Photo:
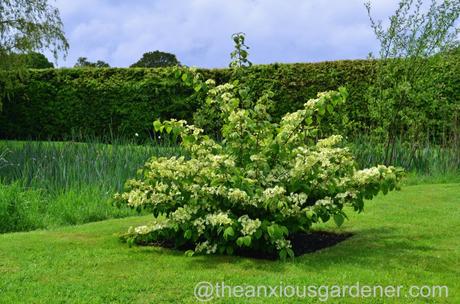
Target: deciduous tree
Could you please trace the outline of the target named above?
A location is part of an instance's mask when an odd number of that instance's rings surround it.
[[[158,51],[148,52],[143,54],[142,58],[135,63],[130,66],[132,67],[149,67],[154,68],[158,67],[179,66],[181,65],[174,54],[164,52]]]
[[[24,57],[18,56],[10,56],[13,54],[25,54],[37,51],[46,50],[50,51],[56,60],[60,53],[66,54],[69,46],[63,30],[63,24],[60,17],[58,9],[50,5],[47,0],[0,0],[0,69],[5,70],[17,70],[25,67]],[[0,76],[4,87],[11,85],[10,81],[6,79],[6,74],[3,72]]]

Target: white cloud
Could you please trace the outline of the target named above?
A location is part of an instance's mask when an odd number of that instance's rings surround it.
[[[60,10],[70,44],[68,60],[60,65],[72,66],[78,57],[84,56],[92,60],[105,60],[113,66],[127,66],[139,59],[144,52],[158,49],[176,54],[180,61],[188,65],[211,67],[221,67],[228,65],[232,42],[229,37],[232,33],[242,31],[247,33],[247,43],[251,46],[250,58],[253,62],[258,63],[329,60],[351,58],[364,58],[376,45],[362,0],[231,0],[192,0],[188,1],[172,0],[139,0],[135,1],[107,0],[83,0],[77,1],[59,0],[55,3]],[[372,2],[377,18],[386,18],[396,7],[397,0],[381,0]]]

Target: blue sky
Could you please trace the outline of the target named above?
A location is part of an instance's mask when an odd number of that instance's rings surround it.
[[[58,61],[59,66],[73,66],[79,56],[86,57],[91,61],[104,60],[112,66],[126,67],[138,60],[144,52],[158,50],[174,53],[183,64],[201,67],[226,67],[230,61],[229,55],[233,47],[230,37],[233,32],[245,32],[247,36],[247,43],[250,47],[250,60],[256,64],[279,62],[310,62],[341,59],[365,58],[369,52],[377,50],[377,42],[370,28],[367,13],[361,0],[181,0],[56,0],[53,5],[59,8],[70,47],[67,59]],[[378,19],[387,19],[396,8],[398,0],[373,0],[374,14]]]

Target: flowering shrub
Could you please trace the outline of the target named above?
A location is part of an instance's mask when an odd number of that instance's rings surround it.
[[[395,188],[402,174],[402,170],[392,167],[380,166],[358,171],[349,149],[341,146],[342,137],[338,135],[320,139],[318,126],[325,115],[332,115],[335,106],[345,101],[347,94],[345,88],[318,94],[317,98],[309,100],[301,110],[286,115],[278,122],[273,122],[269,114],[272,103],[270,91],[254,102],[248,99],[249,94],[236,82],[217,86],[211,81],[207,81],[208,92],[207,105],[219,111],[223,121],[222,133],[223,139],[220,143],[203,134],[202,130],[181,120],[155,121],[154,126],[157,131],[179,138],[187,156],[166,158],[153,156],[140,171],[141,179],[127,181],[126,192],[116,195],[116,200],[134,208],[144,208],[152,211],[154,216],[152,223],[131,229],[122,237],[127,241],[137,243],[150,243],[174,240],[176,248],[188,244],[195,248],[187,253],[221,253],[232,254],[240,247],[269,254],[278,253],[282,259],[294,255],[289,238],[290,234],[309,230],[313,224],[333,219],[340,226],[346,217],[343,207],[349,205],[359,212],[363,210],[364,199],[370,199],[381,190],[385,193]]]

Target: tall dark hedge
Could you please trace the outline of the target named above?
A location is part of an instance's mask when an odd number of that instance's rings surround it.
[[[58,69],[32,70],[17,81],[15,88],[5,92],[10,97],[4,100],[3,110],[0,114],[0,137],[12,139],[32,138],[37,139],[59,139],[71,137],[74,133],[97,136],[133,137],[136,132],[145,137],[151,129],[153,120],[174,118],[192,121],[194,113],[203,101],[193,98],[193,90],[185,86],[180,79],[176,79],[172,69],[125,68],[75,69]],[[276,107],[274,115],[278,116],[297,109],[318,92],[336,89],[340,86],[346,86],[350,94],[348,102],[340,111],[349,118],[350,124],[339,123],[334,125],[343,134],[351,136],[359,132],[367,132],[372,126],[367,110],[365,95],[375,72],[375,62],[366,60],[354,60],[299,64],[277,64],[253,66],[245,74],[245,81],[256,91],[270,89],[275,92]],[[460,76],[451,73],[442,86],[443,91],[452,102],[458,102],[459,98],[458,81]],[[213,78],[219,83],[231,80],[233,73],[229,69],[201,70],[206,78]],[[448,120],[444,117],[439,117],[441,121]]]
[[[175,78],[169,70],[149,69],[61,69],[31,70],[9,94],[9,98],[4,99],[3,112],[0,113],[0,137],[5,138],[52,138],[56,139],[70,137],[74,134],[83,134],[95,136],[132,136],[136,133],[142,134],[149,130],[154,119],[158,117],[164,118],[173,117],[188,119],[196,106],[190,98],[192,91]]]

